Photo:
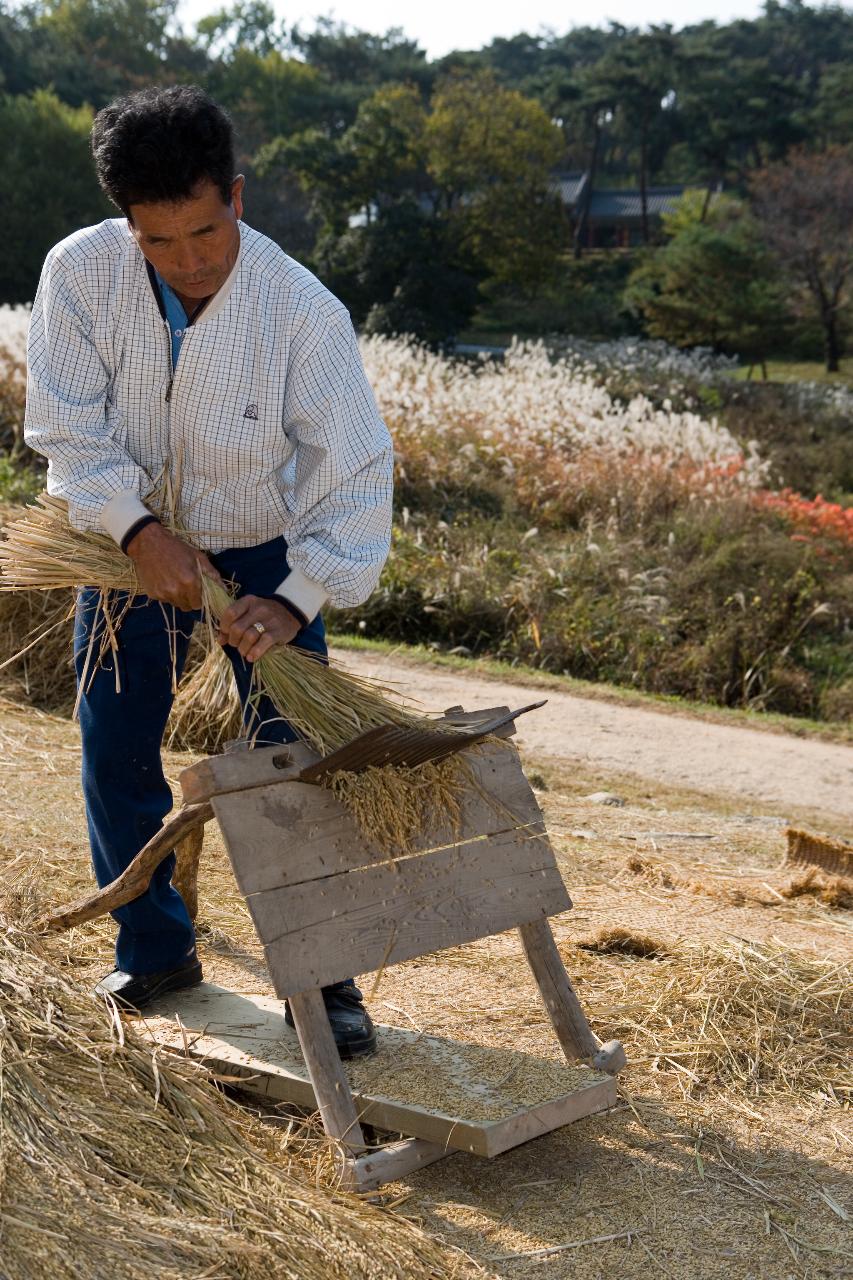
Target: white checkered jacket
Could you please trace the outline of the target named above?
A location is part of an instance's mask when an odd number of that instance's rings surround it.
[[[373,591],[389,549],[393,450],[363,369],[356,338],[346,309],[313,275],[262,234],[240,223],[241,249],[232,274],[183,337],[180,358],[172,379],[170,335],[149,281],[146,263],[123,219],[113,219],[71,235],[48,254],[33,307],[28,346],[27,444],[49,458],[48,491],[68,500],[71,522],[80,529],[104,528],[118,543],[147,510],[143,501],[166,468],[178,482],[181,519],[197,544],[211,551],[258,544],[283,534],[289,547],[280,592],[310,620],[328,600],[337,607],[359,604]]]

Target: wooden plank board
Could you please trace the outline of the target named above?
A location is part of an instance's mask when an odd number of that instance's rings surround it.
[[[417,1138],[407,1138],[373,1151],[351,1162],[350,1167],[351,1179],[355,1189],[363,1191],[373,1189],[386,1182],[405,1178],[413,1172],[450,1154],[446,1147]]]
[[[616,1081],[582,1066],[570,1066],[515,1051],[454,1042],[441,1037],[381,1025],[377,1028],[379,1049],[375,1056],[344,1064],[361,1121],[391,1133],[401,1132],[440,1145],[446,1150],[467,1151],[490,1157],[585,1116],[616,1105]],[[315,1098],[294,1031],[284,1023],[284,1003],[270,997],[236,993],[206,982],[198,987],[164,996],[148,1009],[139,1029],[159,1042],[181,1050],[185,1044],[191,1055],[225,1076],[240,1079],[240,1087],[255,1095],[316,1110]],[[432,1099],[446,1098],[451,1106],[417,1100],[424,1080],[428,1080]],[[388,1091],[391,1079],[401,1086],[398,1097]],[[534,1101],[519,1101],[520,1093]]]
[[[319,754],[301,742],[253,749],[238,749],[204,759],[178,774],[185,803],[195,803],[208,800],[216,794],[268,785],[296,776],[304,767],[319,760]]]
[[[348,812],[326,788],[293,780],[213,797],[212,804],[224,837],[239,887],[244,896],[310,880],[389,860],[386,853],[367,842]],[[512,745],[489,744],[468,753],[466,759],[476,786],[469,789],[462,800],[459,837],[449,825],[432,828],[412,844],[415,852],[455,844],[524,824],[526,836],[545,834],[541,811],[521,768],[517,752]],[[497,800],[491,803],[476,787]]]
[[[463,847],[464,857],[452,848],[317,881],[249,896],[247,901],[279,997],[337,981],[356,973],[366,973],[427,953],[478,939],[570,908],[571,903],[549,847],[511,832]]]

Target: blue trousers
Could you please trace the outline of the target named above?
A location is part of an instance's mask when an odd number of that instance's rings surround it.
[[[118,633],[118,652],[94,672],[87,671],[79,710],[82,740],[82,783],[95,876],[101,887],[115,879],[158,830],[172,806],[172,794],[164,775],[159,751],[172,703],[172,663],[181,677],[193,627],[201,616],[137,596],[127,610]],[[115,956],[118,968],[135,975],[178,968],[194,954],[195,934],[182,899],[170,883],[175,861],[172,853],[159,866],[146,893],[112,914],[119,925]],[[271,595],[287,573],[285,539],[279,538],[255,547],[226,550],[210,557],[223,577],[238,582],[241,594]],[[252,671],[236,650],[226,646],[244,711],[244,730],[257,734],[257,744],[291,742],[298,736],[266,698],[251,709],[248,705]],[[74,641],[75,665],[79,683],[93,634],[95,655],[104,626],[97,590],[86,588],[78,594]],[[293,644],[325,656],[325,629],[319,616],[296,635]],[[114,661],[118,664],[121,692],[116,692]]]

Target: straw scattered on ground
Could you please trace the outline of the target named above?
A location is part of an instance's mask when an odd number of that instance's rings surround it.
[[[551,921],[568,969],[598,1035],[622,1035],[630,1057],[620,1105],[488,1161],[458,1154],[386,1189],[389,1201],[407,1195],[402,1211],[475,1256],[504,1280],[546,1272],[550,1280],[600,1280],[604,1274],[640,1280],[659,1275],[674,1280],[836,1280],[850,1268],[850,1113],[820,1087],[851,1054],[847,996],[836,1009],[832,983],[850,988],[851,918],[808,895],[786,900],[778,889],[801,869],[783,865],[786,825],[806,819],[787,808],[782,818],[772,810],[608,774],[584,762],[561,766],[540,758],[528,763],[548,780],[540,798],[575,909]],[[370,976],[362,982],[374,1020],[459,1041],[528,1053],[560,1064],[560,1050],[513,932],[387,968],[373,997]],[[79,789],[79,733],[69,721],[8,703],[0,724],[0,869],[11,876],[28,864],[37,867],[42,905],[78,896],[91,887],[84,815]],[[272,994],[263,956],[215,824],[208,824],[200,878],[200,948],[207,978],[245,993]],[[745,960],[763,979],[758,998],[749,979],[734,1000],[737,948],[778,948],[792,957],[798,992],[772,1031],[796,1041],[781,1048],[789,1089],[764,1054],[777,1044],[761,1040],[757,1083],[747,1069],[757,1030],[772,1022],[775,970],[763,960]],[[114,925],[108,918],[49,939],[49,953],[64,970],[91,984],[111,967]],[[667,868],[676,880],[744,885],[742,904],[625,874],[626,848]],[[578,949],[576,943],[615,927],[665,942],[671,957],[651,958]],[[707,1010],[724,1026],[738,1060],[726,1067],[728,1052],[703,1026]],[[585,794],[616,789],[627,801],[621,808],[593,804]],[[802,988],[840,964],[818,1003]],[[192,759],[167,752],[166,775],[173,781]],[[827,828],[849,835],[849,824],[826,813]],[[839,1052],[828,1074],[821,1055],[835,1043]],[[814,1082],[802,1070],[811,1057],[819,1064]],[[716,980],[719,947],[730,957]],[[271,1123],[290,1124],[284,1107]],[[690,1059],[697,1036],[701,1056]]]
[[[813,868],[793,878],[780,888],[782,896],[789,899],[806,896],[814,897],[823,904],[834,909],[853,909],[853,877],[830,875]]]
[[[670,1067],[686,1098],[696,1102],[719,1090],[735,1090],[747,1098],[764,1098],[783,1094],[804,1104],[840,1106],[849,1102],[853,1091],[853,964],[833,962],[784,945],[733,940],[670,946],[667,954],[637,957],[647,940],[639,940],[632,959],[623,942],[623,959],[596,971],[593,999],[597,1022],[628,1043],[629,1061],[657,1059]],[[570,972],[579,969],[576,949],[565,955]]]
[[[405,1222],[346,1195],[326,1193],[287,1171],[287,1148],[244,1117],[183,1060],[147,1047],[112,1008],[72,983],[8,916],[0,919],[0,1082],[2,1151],[0,1273],[11,1280],[132,1280],[150,1274],[161,1280],[226,1277],[236,1280],[339,1280],[451,1279],[475,1271],[465,1259]]]
[[[643,958],[659,958],[668,954],[668,948],[661,940],[653,938],[648,935],[621,928],[600,929],[594,938],[584,941],[579,941],[578,945],[581,949],[602,954],[628,955]]]

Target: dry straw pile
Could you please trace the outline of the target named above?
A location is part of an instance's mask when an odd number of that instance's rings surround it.
[[[20,591],[0,595],[0,677],[12,695],[53,711],[70,710],[74,702],[74,677],[71,662],[71,629],[74,604],[71,592],[65,591]]]
[[[101,587],[104,624],[99,651],[87,654],[83,683],[103,652],[115,645],[122,612],[139,589],[132,561],[103,533],[79,530],[70,525],[66,503],[44,493],[22,516],[7,525],[5,542],[0,543],[0,591],[54,590],[81,585]],[[389,698],[380,686],[322,662],[292,646],[275,646],[255,664],[253,673],[257,695],[266,694],[305,741],[325,756],[363,733],[382,724],[411,725],[431,723]],[[373,769],[366,775],[338,775],[334,788],[336,796],[349,807],[367,837],[389,853],[405,851],[439,811],[451,825],[458,816],[458,798],[467,775],[463,763],[453,758],[443,763],[418,766],[417,777],[409,770],[401,778],[393,768]],[[212,730],[204,732],[204,742],[225,740],[233,726],[233,709],[225,693],[225,678],[219,661],[211,659],[194,677],[192,704],[206,720],[208,711],[201,699],[213,695]],[[201,579],[205,610],[212,629],[233,598],[227,589],[210,577]],[[188,692],[179,711],[175,741],[198,740],[197,715],[187,709]],[[407,795],[404,807],[399,804],[400,785]]]
[[[677,1079],[692,1110],[722,1090],[742,1102],[783,1095],[796,1104],[838,1107],[850,1105],[853,1083],[853,968],[777,943],[757,943],[734,939],[718,943],[672,944],[641,936],[633,944],[626,930],[603,930],[570,961],[573,968],[584,970],[599,1021],[625,1042],[631,1062],[644,1060]],[[613,954],[605,969],[599,958],[576,962],[591,951]]]
[[[71,630],[73,611],[73,594],[68,589],[59,591],[23,590],[0,594],[0,683],[14,697],[47,709],[59,711],[70,709],[74,700],[74,678],[71,663]],[[23,509],[15,505],[0,504],[0,527],[21,517]]]
[[[159,1280],[420,1280],[445,1280],[479,1273],[468,1260],[407,1223],[353,1197],[314,1186],[282,1166],[285,1146],[211,1087],[188,1062],[147,1046],[104,1004],[71,983],[9,918],[0,917],[0,1223],[0,1274],[8,1280],[132,1280],[151,1274]]]

